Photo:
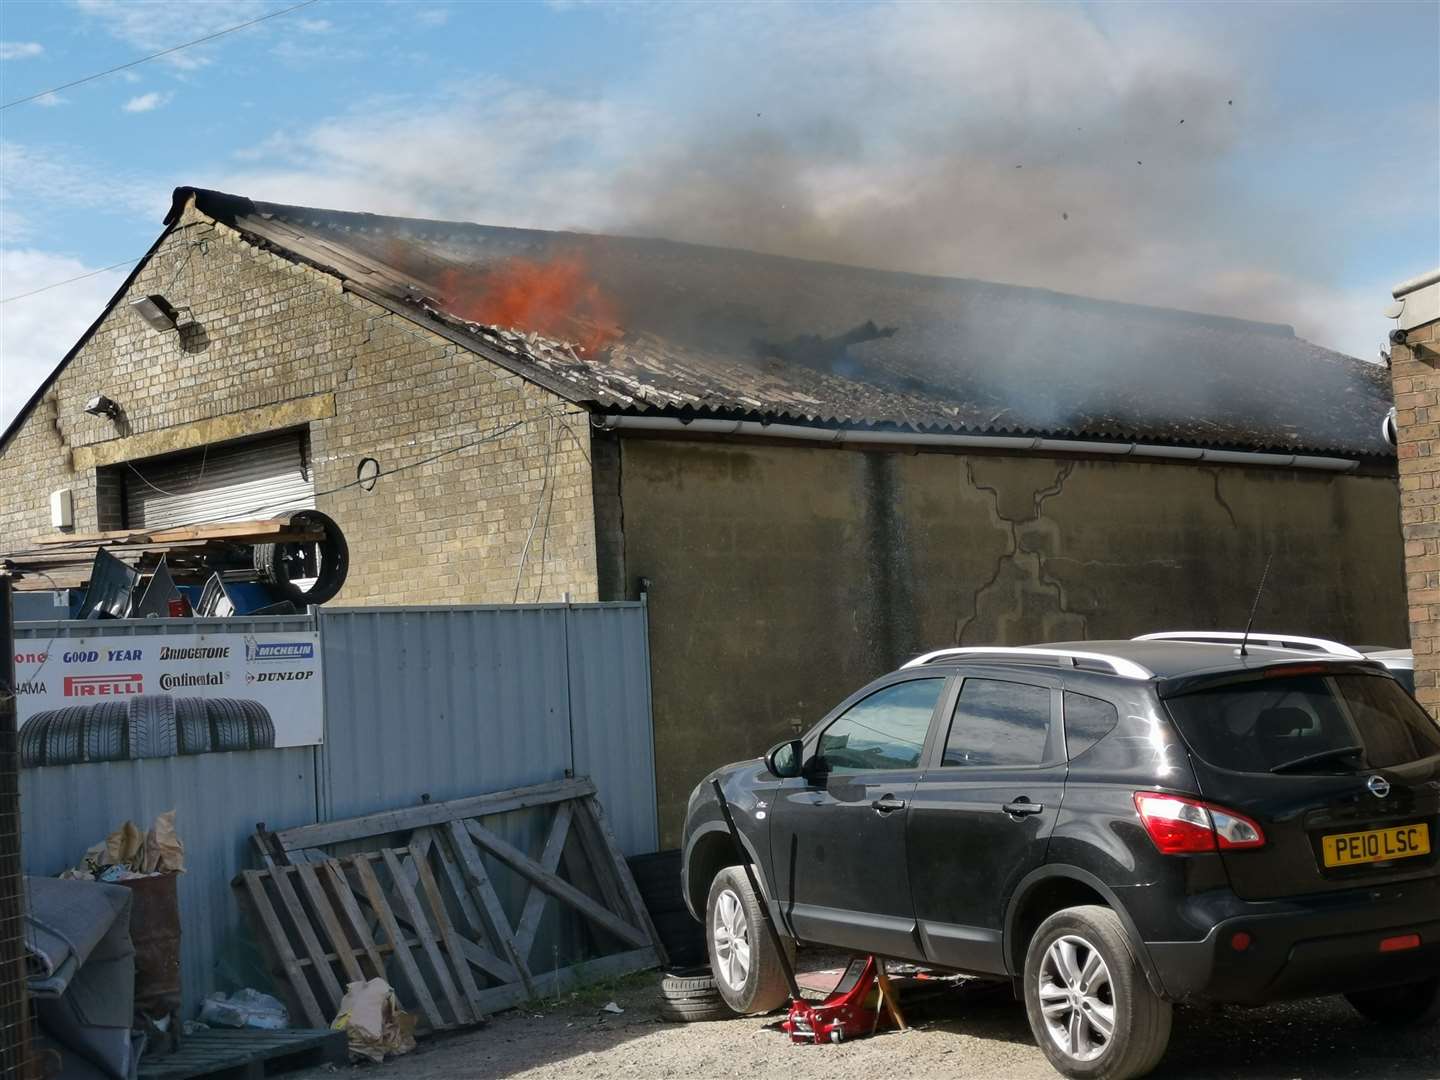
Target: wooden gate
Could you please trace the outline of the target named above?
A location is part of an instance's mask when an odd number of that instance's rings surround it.
[[[335,1018],[346,982],[385,977],[424,1026],[437,1030],[478,1023],[486,1014],[584,982],[651,967],[665,961],[658,938],[588,779],[575,779],[274,832],[258,829],[256,839],[267,869],[243,872],[234,883],[263,943],[272,971],[287,984],[293,1009],[311,1026],[327,1026]],[[563,967],[546,966],[531,956],[543,917],[554,908],[578,915],[588,958]],[[535,855],[519,849],[495,831],[501,815],[535,810],[549,815],[543,848]],[[507,914],[497,887],[496,873],[518,877],[526,896],[516,919]],[[351,850],[334,856],[326,849],[340,845]]]

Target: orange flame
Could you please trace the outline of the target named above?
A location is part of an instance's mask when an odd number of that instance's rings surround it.
[[[448,298],[447,309],[466,320],[574,342],[591,355],[616,341],[622,333],[615,305],[591,278],[585,260],[577,254],[559,256],[543,262],[514,258],[484,271],[454,269],[443,272],[437,283]]]

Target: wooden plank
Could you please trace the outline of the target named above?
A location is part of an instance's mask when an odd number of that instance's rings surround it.
[[[605,819],[602,806],[594,796],[579,800],[578,812],[590,821],[599,836],[604,849],[609,855],[610,864],[614,867],[616,880],[626,900],[635,922],[648,934],[649,941],[655,948],[663,963],[668,962],[665,950],[631,873],[627,862]]]
[[[370,961],[373,977],[385,978],[386,974],[385,966],[370,930],[369,924],[361,912],[341,863],[333,859],[319,865],[319,872],[329,883],[334,896],[365,956]]]
[[[409,878],[402,868],[394,849],[383,849],[379,854],[390,873],[393,886],[400,896],[442,991],[450,1006],[455,1024],[465,1024],[473,1021],[468,1004],[460,995],[446,961]]]
[[[463,921],[461,929],[465,936],[472,939],[486,935],[486,926],[465,882],[463,874],[456,864],[448,846],[427,827],[413,835],[425,834],[431,837],[433,844],[432,850],[443,877],[448,884],[456,900]]]
[[[532,882],[522,910],[521,917],[516,927],[515,939],[517,951],[528,959],[542,918],[548,895]],[[572,803],[562,803],[557,806],[556,814],[539,861],[540,869],[553,876],[558,868],[573,817]]]
[[[470,964],[463,949],[461,939],[453,924],[437,881],[433,874],[427,857],[416,854],[413,858],[422,892],[426,898],[433,922],[450,957],[473,1019],[477,1021],[482,1018],[477,1005],[478,988],[470,971]]]
[[[595,793],[594,783],[587,779],[570,779],[454,800],[380,812],[350,819],[297,827],[275,833],[282,848],[287,852],[402,832],[443,824],[453,820],[497,814],[581,797]]]
[[[330,942],[331,947],[343,969],[348,981],[366,981],[357,960],[355,947],[345,933],[313,864],[304,863],[295,866],[295,872]]]
[[[573,829],[577,834],[587,868],[594,878],[599,892],[606,907],[615,912],[625,912],[629,906],[618,882],[618,872],[593,818],[582,811],[576,814]],[[572,873],[572,880],[578,879]]]
[[[448,826],[449,837],[454,853],[472,892],[476,897],[479,909],[488,923],[496,953],[509,959],[515,969],[521,983],[533,998],[534,987],[528,965],[516,949],[510,924],[481,860],[462,823],[458,821],[451,821]]]
[[[276,867],[269,872],[277,894],[290,917],[292,925],[313,964],[322,989],[330,1000],[330,1020],[338,1014],[342,991],[325,957],[325,953],[314,931],[313,923],[295,892],[286,868]]]
[[[464,826],[474,840],[517,873],[577,910],[633,947],[653,946],[653,938],[608,910],[554,874],[547,872],[529,857],[475,821],[467,821]]]
[[[417,1006],[432,1027],[438,1029],[446,1027],[426,984],[421,977],[410,950],[403,942],[402,935],[367,856],[362,854],[354,856],[347,860],[353,867],[369,900],[372,909],[389,938],[396,945],[394,955],[406,978]]]
[[[243,871],[241,876],[252,905],[252,909],[280,962],[282,969],[311,1027],[319,1028],[328,1027],[328,1021],[322,1012],[307,979],[296,962],[296,957],[264,887],[265,871]]]

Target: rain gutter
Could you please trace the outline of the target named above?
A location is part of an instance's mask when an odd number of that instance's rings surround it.
[[[906,445],[952,449],[988,449],[1041,454],[1076,454],[1182,460],[1216,464],[1248,465],[1351,473],[1360,467],[1359,460],[1322,456],[1236,451],[1197,447],[1170,446],[1132,442],[1106,442],[1021,436],[1000,436],[867,430],[855,428],[821,428],[802,425],[751,421],[620,415],[611,414],[594,417],[595,425],[606,430],[630,430],[709,435],[752,436],[860,446],[883,446]]]

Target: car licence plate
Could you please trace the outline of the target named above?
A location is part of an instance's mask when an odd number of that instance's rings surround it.
[[[1431,848],[1428,825],[1422,823],[1354,833],[1328,835],[1322,838],[1324,866],[1328,868],[1382,862],[1430,854]]]

